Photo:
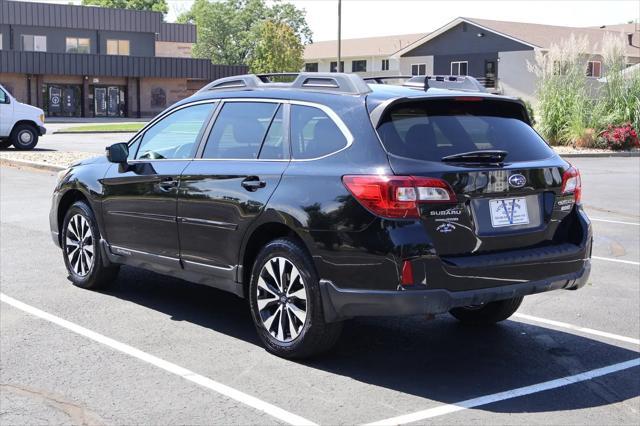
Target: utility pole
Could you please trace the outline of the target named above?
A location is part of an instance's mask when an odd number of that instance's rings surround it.
[[[343,67],[341,67],[341,0],[338,0],[338,39],[337,44],[338,42],[337,63],[337,72],[344,72]]]

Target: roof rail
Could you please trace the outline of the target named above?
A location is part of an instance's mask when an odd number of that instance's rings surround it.
[[[251,90],[274,87],[283,88],[292,88],[305,90],[324,91],[338,93],[362,95],[370,92],[371,90],[362,78],[355,74],[302,72],[300,73],[281,73],[249,74],[222,78],[214,81],[208,84],[197,92],[202,92],[214,90]],[[274,81],[274,77],[293,77],[292,83],[286,83]]]
[[[385,75],[383,76],[375,76],[367,77],[363,78],[364,81],[368,83],[381,84],[389,84],[384,82],[387,80],[407,80],[412,78],[413,76],[404,75],[400,75],[394,76]]]

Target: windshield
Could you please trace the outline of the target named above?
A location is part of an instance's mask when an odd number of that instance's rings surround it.
[[[553,152],[544,141],[524,120],[522,106],[516,103],[500,101],[493,101],[480,98],[432,100],[404,103],[390,107],[377,130],[387,151],[392,154],[419,160],[440,161],[444,157],[456,154],[481,150],[498,150],[508,152],[505,161],[512,162],[540,160],[552,156]]]

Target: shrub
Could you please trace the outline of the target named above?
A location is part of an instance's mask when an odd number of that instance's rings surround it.
[[[625,41],[621,36],[606,34],[603,38],[601,50],[605,72],[604,83],[588,81],[585,71],[590,49],[586,37],[577,38],[573,35],[556,45],[552,45],[548,52],[537,51],[534,64],[528,62],[528,69],[538,77],[538,129],[551,145],[571,145],[583,147],[613,147],[621,144],[610,145],[601,137],[594,137],[610,126],[624,127],[621,123],[630,123],[631,128],[640,129],[640,70],[626,70]],[[597,87],[591,87],[594,82]]]
[[[640,147],[640,143],[637,132],[629,122],[621,126],[616,126],[610,125],[598,136],[599,145],[605,146],[614,151],[625,150]]]
[[[553,145],[567,145],[572,143],[577,134],[581,133],[586,126],[584,111],[588,110],[589,101],[585,73],[587,64],[589,43],[586,36],[578,38],[573,34],[567,39],[563,40],[558,44],[552,44],[547,52],[535,51],[535,63],[528,63],[528,69],[538,77],[539,84],[537,92],[539,103],[538,107],[539,123],[539,128],[543,136]]]

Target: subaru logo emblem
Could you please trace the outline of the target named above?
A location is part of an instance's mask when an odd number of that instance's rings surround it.
[[[526,183],[526,178],[521,174],[513,174],[508,178],[509,185],[515,188],[519,188],[523,187]]]

